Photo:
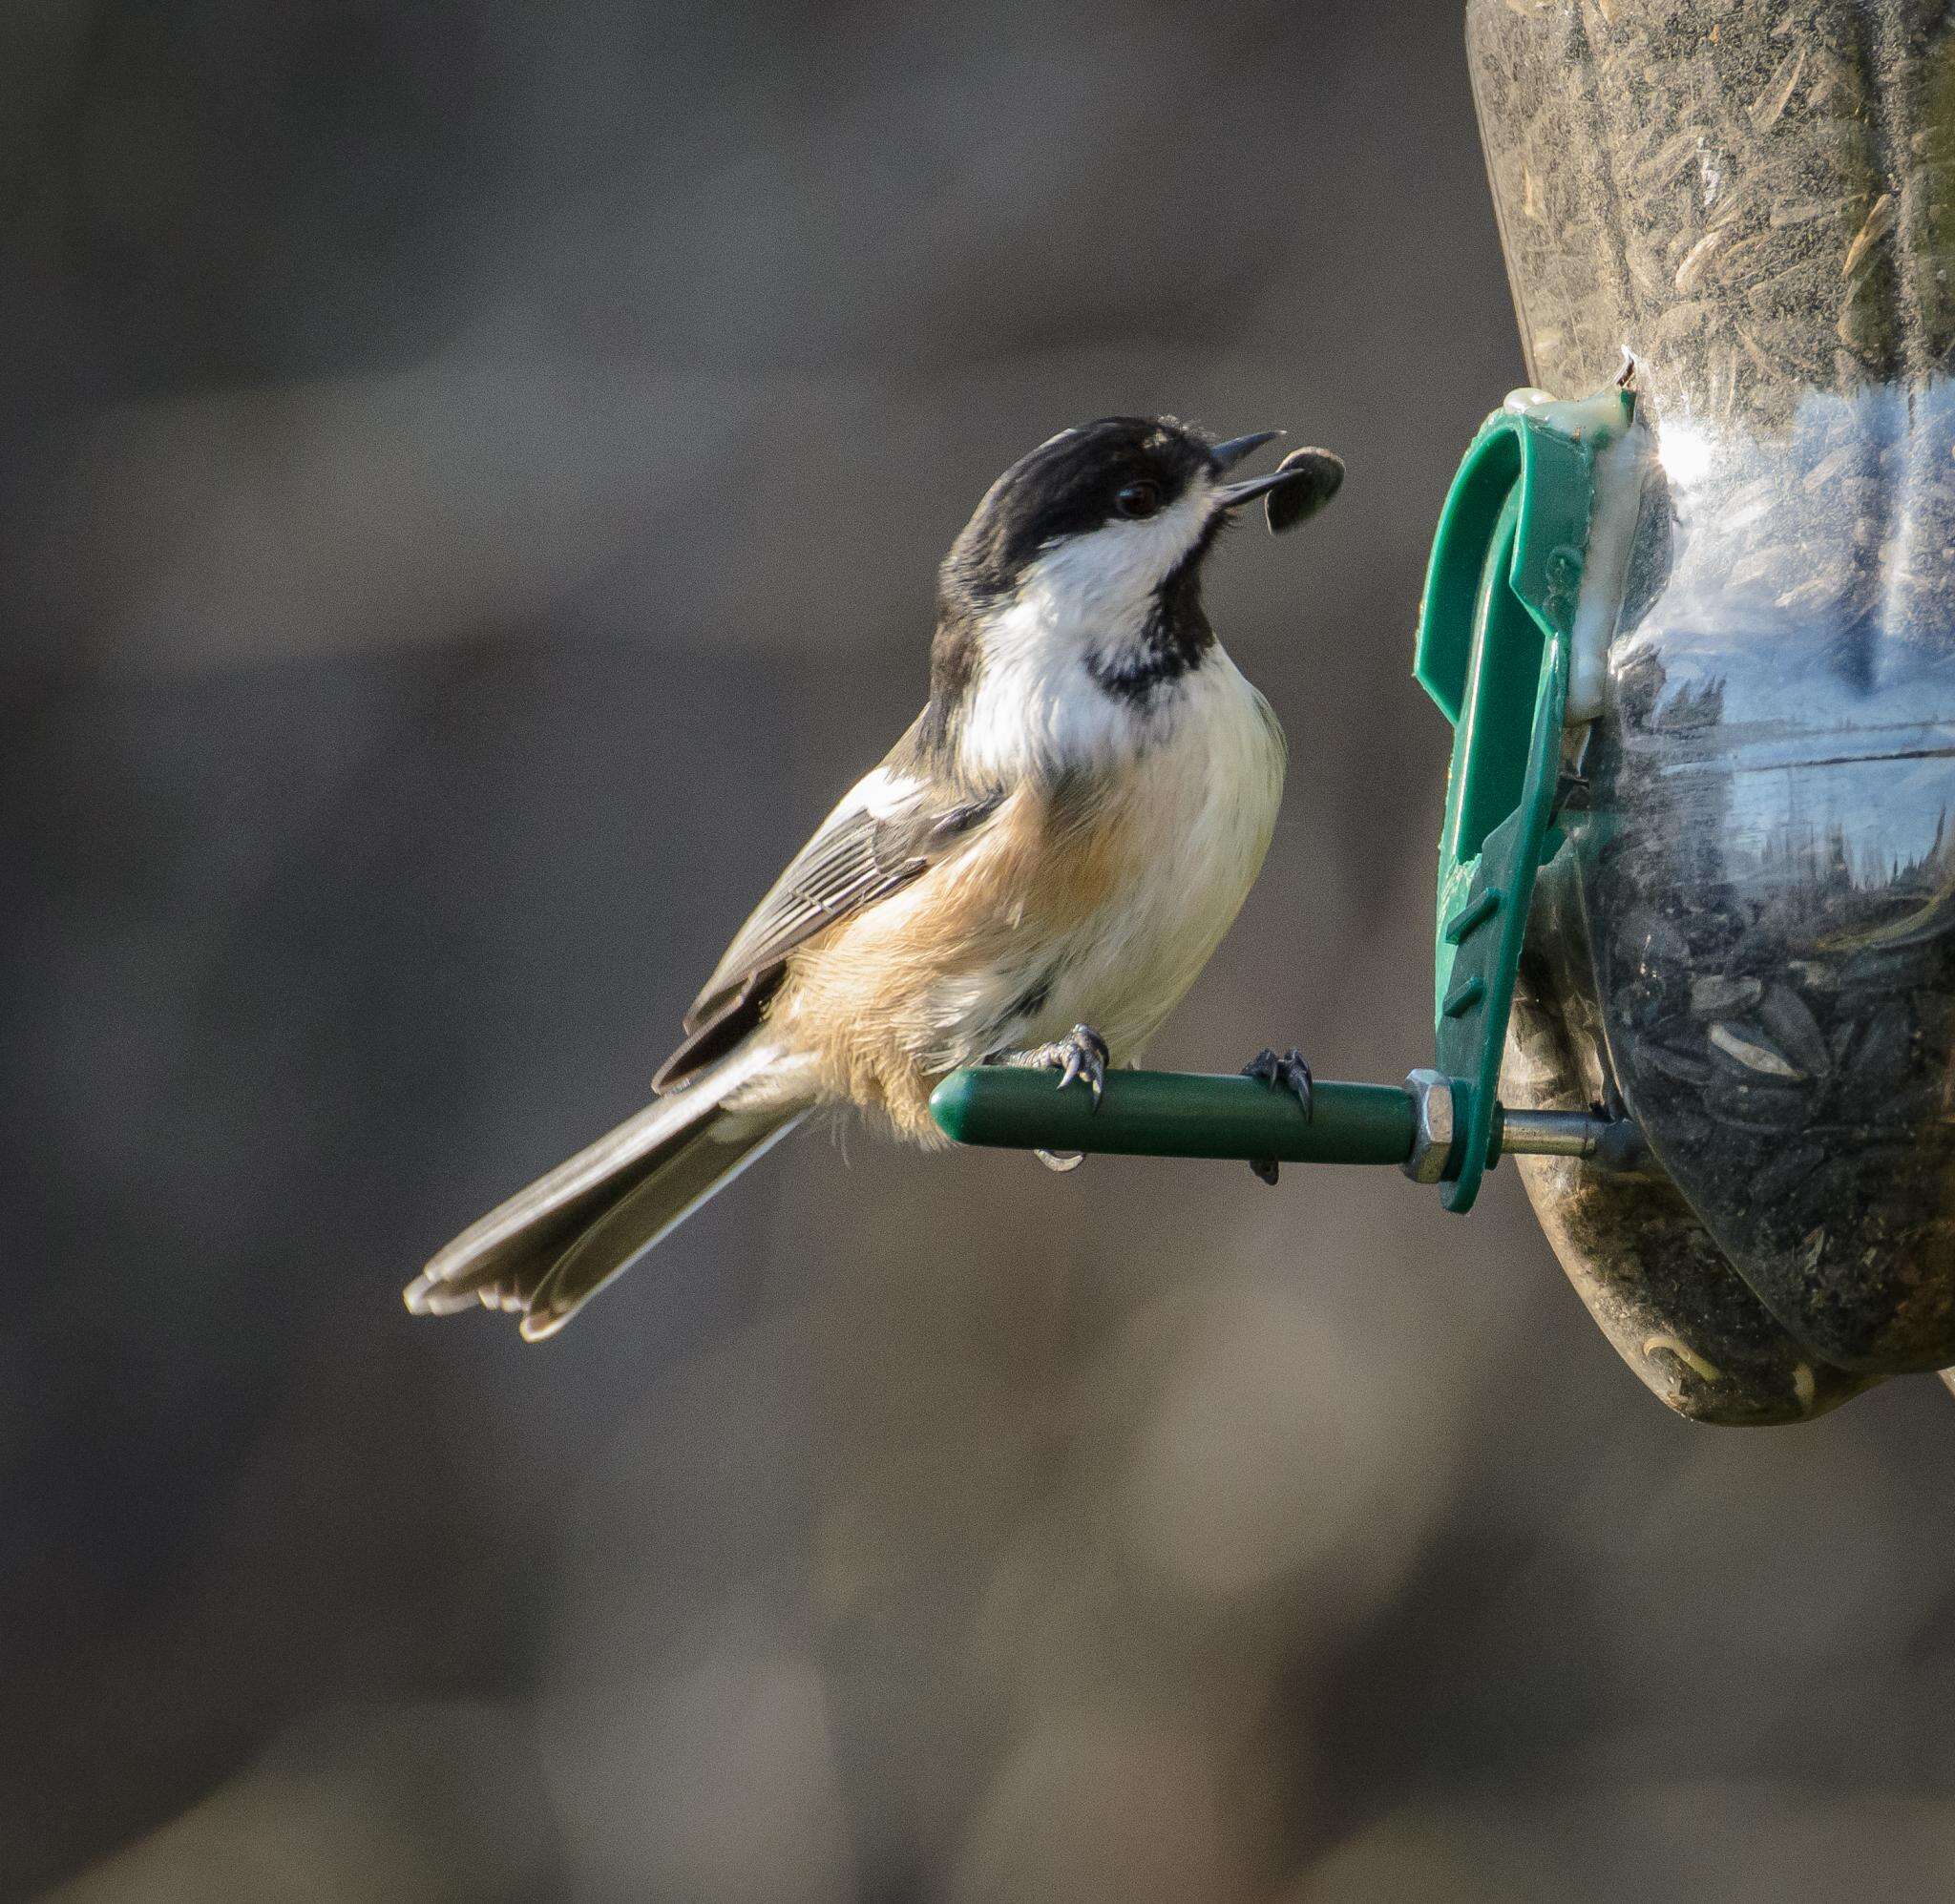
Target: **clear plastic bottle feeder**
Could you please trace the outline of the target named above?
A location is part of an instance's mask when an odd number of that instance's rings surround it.
[[[1125,1074],[1097,1113],[1031,1074],[958,1073],[939,1092],[940,1121],[963,1140],[1076,1149],[1398,1162],[1462,1212],[1501,1154],[1519,1153],[1529,1195],[1570,1278],[1623,1357],[1668,1405],[1707,1421],[1801,1420],[1888,1376],[1955,1364],[1955,442],[1945,359],[1955,347],[1955,35],[1944,5],[1835,0],[1470,0],[1467,53],[1530,377],[1472,445],[1440,523],[1421,617],[1417,674],[1456,727],[1436,921],[1436,1061],[1398,1087],[1322,1084],[1314,1119],[1251,1080]]]

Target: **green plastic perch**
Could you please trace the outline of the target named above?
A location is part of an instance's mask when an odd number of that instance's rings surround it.
[[[1405,1090],[1393,1086],[1319,1080],[1314,1087],[1314,1115],[1307,1119],[1294,1097],[1247,1077],[1110,1070],[1098,1109],[1083,1084],[1059,1090],[1052,1072],[995,1067],[956,1072],[938,1086],[930,1103],[934,1119],[958,1143],[1095,1153],[1373,1164],[1400,1164],[1410,1156],[1415,1137],[1415,1103]]]

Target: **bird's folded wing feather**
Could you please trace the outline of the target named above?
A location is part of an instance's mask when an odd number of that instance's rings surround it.
[[[977,833],[1003,802],[1003,791],[954,787],[892,764],[904,758],[900,745],[895,754],[853,787],[789,864],[736,935],[684,1018],[688,1039],[659,1073],[659,1088],[679,1082],[720,1055],[756,1023],[790,952],[828,928],[901,889]]]

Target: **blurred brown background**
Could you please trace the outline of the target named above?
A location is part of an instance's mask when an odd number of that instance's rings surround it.
[[[786,854],[919,702],[934,563],[994,472],[1058,427],[1113,409],[1171,410],[1226,432],[1278,425],[1350,460],[1341,501],[1294,541],[1235,537],[1211,567],[1214,617],[1293,737],[1288,811],[1259,891],[1155,1057],[1221,1069],[1294,1037],[1327,1076],[1395,1078],[1429,1052],[1429,894],[1445,733],[1407,677],[1416,590],[1444,485],[1478,419],[1522,374],[1450,4],[900,9],[711,5],[46,0],[0,23],[0,584],[10,1306],[0,1332],[0,1892],[84,1900],[1234,1900],[1923,1897],[1955,1894],[1955,1411],[1932,1382],[1897,1383],[1810,1427],[1745,1436],[1666,1416],[1593,1330],[1503,1171],[1469,1222],[1392,1176],[1099,1161],[1066,1180],[1005,1155],[924,1159],[816,1136],[779,1153],[547,1348],[487,1317],[410,1323],[397,1287],[452,1229],[637,1104],[700,974]]]

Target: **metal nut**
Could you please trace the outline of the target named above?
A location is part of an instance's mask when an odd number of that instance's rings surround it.
[[[1443,1178],[1454,1141],[1454,1108],[1452,1081],[1444,1074],[1434,1070],[1421,1069],[1409,1073],[1404,1088],[1414,1100],[1415,1119],[1413,1146],[1401,1168],[1410,1179],[1420,1183],[1437,1183]]]

